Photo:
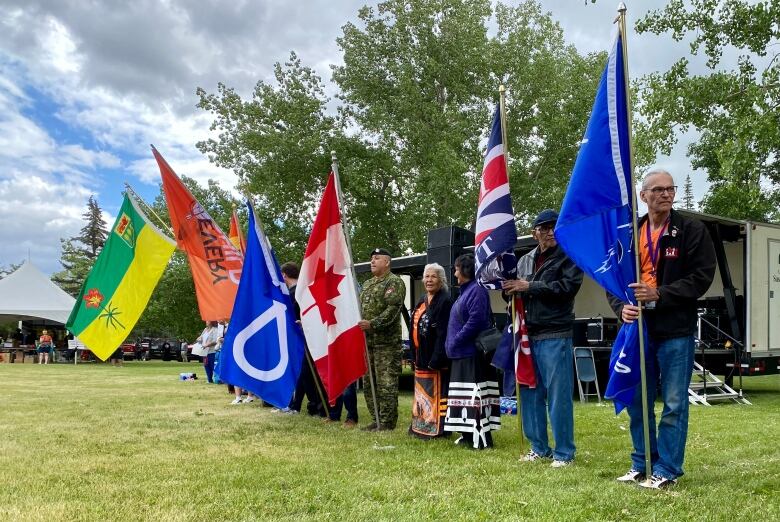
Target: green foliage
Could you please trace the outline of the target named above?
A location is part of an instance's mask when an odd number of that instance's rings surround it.
[[[241,190],[257,195],[261,203],[258,210],[281,260],[301,260],[328,169],[332,149],[341,161],[340,172],[355,258],[362,259],[370,249],[382,245],[399,254],[407,250],[424,252],[427,229],[452,224],[469,227],[474,220],[484,147],[500,83],[506,84],[511,182],[515,205],[522,220],[544,207],[559,207],[585,125],[605,56],[582,56],[564,42],[561,28],[531,0],[514,7],[498,4],[494,10],[488,0],[390,0],[359,10],[357,23],[347,23],[337,42],[343,53],[344,65],[333,67],[333,88],[340,103],[336,116],[329,114],[325,83],[292,52],[287,63],[275,65],[275,85],[259,81],[250,100],[244,100],[232,89],[220,84],[215,95],[198,88],[201,108],[214,114],[213,128],[220,137],[197,144],[216,164],[237,171]]]
[[[507,104],[507,117],[510,164],[510,182],[515,211],[520,214],[526,226],[544,208],[560,208],[592,105],[594,96],[606,61],[606,52],[581,56],[574,47],[565,43],[563,32],[557,22],[544,13],[536,2],[526,1],[515,7],[507,7],[499,3],[496,9],[498,26],[497,49],[493,76],[503,77],[508,89]]]
[[[102,211],[93,195],[87,201],[87,209],[82,217],[86,223],[82,228],[79,235],[68,239],[61,239],[62,253],[60,262],[64,270],[56,273],[51,276],[52,281],[59,285],[63,290],[75,297],[79,294],[81,288],[89,273],[107,238],[108,232],[102,217]]]
[[[152,295],[148,305],[129,339],[141,336],[183,338],[191,341],[199,334],[203,327],[197,304],[194,285],[187,257],[184,252],[177,250],[173,255],[170,262]],[[191,178],[184,176],[179,176],[185,185],[227,235],[229,228],[229,221],[235,204],[241,222],[246,223],[246,210],[229,192],[223,189],[213,180],[208,180],[208,186],[204,188]],[[155,213],[168,225],[170,221],[168,210],[163,191],[161,186],[160,191],[152,205]],[[152,213],[150,219],[157,220]]]
[[[0,395],[7,406],[0,410],[0,465],[4,473],[0,493],[0,520],[106,521],[174,520],[351,521],[497,520],[570,521],[677,520],[771,521],[780,519],[776,438],[780,425],[780,399],[776,376],[745,378],[746,393],[753,405],[720,404],[710,407],[692,406],[684,475],[673,490],[649,491],[613,480],[629,468],[630,441],[626,414],[615,416],[611,407],[576,403],[574,407],[577,454],[573,467],[551,469],[549,460],[519,464],[518,458],[529,446],[521,440],[516,417],[502,416],[502,429],[494,434],[495,449],[474,452],[452,444],[453,438],[422,441],[406,434],[413,396],[403,391],[399,399],[400,423],[395,431],[374,433],[343,429],[339,423],[324,424],[317,418],[276,414],[254,403],[231,407],[225,388],[204,383],[201,364],[149,362],[126,362],[122,368],[106,364],[0,365]],[[195,371],[201,380],[181,383],[177,374]],[[363,424],[368,418],[363,397],[357,397]]]
[[[325,114],[327,100],[320,78],[309,68],[303,66],[295,54],[291,53],[289,63],[275,65],[276,88],[263,82],[257,84],[251,101],[243,101],[233,89],[220,84],[216,96],[198,88],[199,107],[213,113],[216,119],[210,128],[221,131],[219,140],[211,139],[198,143],[198,148],[219,166],[233,169],[239,177],[239,191],[257,195],[259,200],[256,210],[269,235],[280,258],[301,260],[315,208],[328,173],[331,149],[338,130],[335,119]]]
[[[780,220],[780,165],[777,160],[780,149],[780,128],[778,124],[780,101],[780,65],[776,46],[780,30],[780,1],[774,0],[766,2],[695,0],[688,2],[672,0],[664,9],[650,12],[636,24],[638,32],[669,33],[678,41],[692,34],[691,53],[695,55],[704,50],[711,73],[703,75],[690,75],[686,57],[679,60],[667,73],[650,75],[639,82],[642,93],[639,109],[646,121],[638,126],[640,139],[648,149],[668,154],[680,133],[693,128],[701,133],[700,140],[690,146],[688,151],[693,167],[703,169],[712,185],[701,206],[705,212],[738,218]],[[724,52],[740,52],[736,67],[727,71],[722,64]]]

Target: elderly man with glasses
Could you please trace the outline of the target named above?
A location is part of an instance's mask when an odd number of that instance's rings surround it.
[[[631,284],[637,300],[644,308],[643,316],[649,340],[646,358],[651,461],[654,474],[645,481],[645,452],[643,432],[641,394],[637,390],[633,404],[628,407],[633,448],[631,469],[617,480],[623,482],[638,482],[644,487],[660,489],[673,485],[681,475],[688,429],[688,389],[694,361],[694,334],[697,324],[697,300],[707,291],[713,280],[716,263],[713,242],[705,227],[700,221],[682,216],[672,209],[677,188],[671,175],[662,169],[646,174],[639,197],[648,206],[648,213],[639,221],[638,232],[640,263],[640,282]],[[610,302],[618,315],[626,324],[635,321],[639,313],[639,307],[621,303],[610,295]],[[659,384],[663,402],[663,409],[657,430],[653,406]]]
[[[574,318],[574,299],[582,283],[583,273],[559,247],[553,233],[559,214],[550,208],[542,211],[533,222],[533,236],[539,245],[519,260],[517,268],[517,279],[503,282],[503,289],[510,293],[520,293],[525,307],[527,326],[536,376],[536,387],[520,389],[521,411],[524,432],[532,448],[521,460],[527,462],[552,457],[552,468],[565,467],[572,463],[575,455],[573,405],[573,359],[572,342]],[[554,450],[549,447],[547,432],[547,419],[548,413],[555,445]]]

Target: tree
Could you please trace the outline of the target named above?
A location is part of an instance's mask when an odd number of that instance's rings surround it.
[[[327,176],[333,139],[338,131],[336,118],[325,114],[327,100],[321,80],[310,68],[304,67],[295,53],[291,53],[289,61],[283,65],[276,63],[274,69],[277,87],[259,81],[250,101],[245,101],[231,88],[219,83],[218,94],[209,94],[198,88],[199,107],[213,113],[216,118],[210,128],[221,131],[219,140],[210,139],[196,144],[216,164],[234,170],[238,176],[240,191],[257,195],[260,201],[256,209],[281,258],[299,260],[303,255],[314,208]]]
[[[196,298],[194,284],[186,254],[178,249],[173,255],[170,262],[153,293],[147,306],[130,337],[148,336],[181,338],[192,340],[204,327],[200,316]],[[223,230],[227,234],[233,207],[239,203],[231,193],[223,189],[213,180],[208,180],[207,187],[203,187],[191,178],[182,174],[181,179],[184,184]],[[151,206],[156,214],[164,221],[166,226],[170,222],[168,209],[161,186],[160,191]],[[239,220],[246,224],[246,212],[241,205],[239,212]]]
[[[687,175],[684,187],[683,207],[688,210],[695,210],[695,204],[692,187],[692,182],[690,176],[691,175]]]
[[[695,56],[703,49],[711,73],[703,75],[690,75],[688,58],[681,58],[667,73],[650,75],[640,81],[641,99],[639,110],[646,121],[638,125],[639,140],[651,151],[669,154],[679,132],[695,128],[701,136],[698,142],[690,145],[688,151],[693,167],[705,170],[712,186],[701,202],[702,211],[741,219],[780,220],[780,128],[777,123],[780,118],[780,63],[776,43],[780,33],[780,0],[755,3],[741,0],[716,1],[712,0],[672,0],[664,9],[650,12],[636,24],[638,32],[669,33],[678,41],[692,33],[691,51]],[[728,70],[723,63],[724,52],[740,52],[736,67]]]
[[[102,211],[99,206],[93,195],[90,195],[87,204],[87,210],[81,217],[86,221],[86,225],[81,229],[78,239],[85,247],[84,252],[87,257],[94,260],[97,256],[105,243],[108,233],[105,222],[102,217]]]
[[[61,239],[62,253],[60,262],[64,270],[53,274],[50,279],[75,298],[79,293],[84,282],[106,240],[108,232],[102,217],[102,212],[95,198],[91,194],[87,203],[87,209],[82,216],[86,223],[79,235],[66,239]]]
[[[388,185],[402,204],[398,226],[415,250],[423,249],[426,229],[453,223],[470,227],[474,217],[486,137],[501,82],[508,87],[507,114],[511,183],[516,209],[528,217],[542,208],[560,204],[583,131],[602,64],[596,57],[582,58],[572,46],[565,45],[560,27],[531,0],[512,8],[499,3],[494,13],[488,0],[392,0],[379,3],[376,9],[365,7],[359,13],[360,26],[348,23],[337,42],[344,53],[344,66],[334,67],[334,79],[340,88],[344,113],[381,149],[389,152],[396,165],[395,178]],[[494,16],[499,32],[490,37],[488,26]]]
[[[527,217],[544,207],[560,205],[604,61],[603,56],[581,57],[572,46],[565,45],[560,27],[530,0],[515,8],[499,4],[494,14],[489,0],[391,0],[359,10],[358,24],[347,23],[337,42],[344,54],[344,65],[333,68],[336,96],[341,104],[335,115],[329,114],[324,82],[292,52],[288,63],[275,65],[275,85],[258,82],[251,100],[243,101],[232,89],[220,84],[216,95],[199,88],[200,107],[216,116],[211,129],[219,131],[219,138],[197,144],[215,163],[238,172],[241,189],[257,195],[263,205],[258,209],[278,252],[283,259],[301,259],[330,161],[330,149],[338,152],[345,204],[351,225],[353,249],[358,260],[379,244],[396,252],[425,250],[425,232],[432,227],[453,224],[470,227],[474,218],[486,137],[501,82],[507,83],[512,188],[518,210]],[[498,30],[494,37],[488,33],[494,17]]]

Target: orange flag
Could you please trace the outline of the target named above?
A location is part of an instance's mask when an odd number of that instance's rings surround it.
[[[187,253],[195,285],[197,299],[201,316],[204,321],[216,321],[230,318],[241,274],[243,261],[241,253],[236,249],[217,224],[199,203],[156,149],[152,146],[152,151],[160,169],[166,201],[178,246]]]
[[[239,249],[242,255],[245,254],[245,240],[239,224],[238,217],[234,208],[231,218],[230,223],[229,238],[232,244],[238,249]]]

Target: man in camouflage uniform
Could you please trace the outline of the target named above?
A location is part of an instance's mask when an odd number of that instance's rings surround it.
[[[371,252],[371,270],[373,277],[364,284],[360,297],[362,319],[358,324],[366,333],[369,362],[369,371],[373,371],[378,401],[379,416],[378,425],[375,416],[373,393],[367,381],[365,389],[365,398],[373,422],[363,429],[368,431],[391,430],[395,428],[398,415],[398,381],[401,370],[401,335],[400,312],[406,293],[405,285],[401,278],[390,271],[391,254],[385,249],[378,248]]]

